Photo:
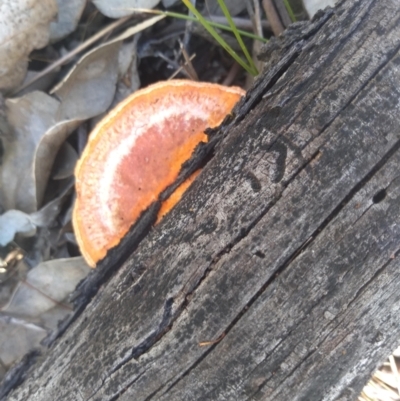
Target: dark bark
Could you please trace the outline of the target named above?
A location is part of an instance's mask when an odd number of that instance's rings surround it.
[[[66,323],[57,340],[30,372],[29,376],[8,398],[22,401],[87,400],[275,400],[354,400],[377,365],[395,348],[400,337],[400,265],[398,255],[400,247],[400,179],[397,171],[400,161],[400,16],[398,0],[360,0],[341,3],[336,10],[317,15],[312,24],[298,24],[264,50],[264,57],[270,60],[262,76],[223,127],[212,134],[213,140],[199,152],[194,164],[209,159],[200,176],[177,207],[155,229],[148,229],[154,213],[148,213],[142,226],[134,228],[122,247],[113,252],[77,292],[77,314]],[[108,282],[104,283],[120,263],[116,258],[122,248],[133,254]],[[89,280],[94,280],[98,293],[85,308],[93,295]],[[132,252],[147,231],[136,251]]]

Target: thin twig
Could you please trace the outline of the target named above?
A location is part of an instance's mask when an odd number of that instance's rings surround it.
[[[246,0],[246,4],[247,10],[252,22],[253,28],[253,32],[257,35],[263,37],[263,30],[261,24],[261,12],[259,0]],[[253,41],[252,48],[252,55],[254,63],[258,71],[261,71],[262,67],[262,62],[256,58],[259,53],[261,49],[262,43],[258,41]],[[246,78],[245,89],[250,88],[254,81],[254,77],[248,74]]]
[[[213,345],[218,343],[225,337],[226,333],[224,331],[217,339],[213,340],[199,342],[199,346],[201,347]]]
[[[262,2],[264,10],[266,14],[267,18],[271,25],[272,32],[273,32],[275,36],[279,36],[284,30],[284,28],[281,22],[278,14],[273,3],[272,4],[272,0],[263,0]]]
[[[283,1],[281,0],[274,0],[273,2],[280,18],[280,20],[284,26],[285,28],[292,23],[292,21],[287,8]]]
[[[173,78],[181,72],[183,71],[187,72],[185,70],[186,61],[185,64],[184,64],[177,69],[168,79],[169,80],[173,79]],[[190,61],[194,59],[196,55],[195,52],[189,59]]]
[[[238,17],[232,17],[232,19],[235,24],[238,28],[243,30],[252,31],[253,29],[253,23],[250,19]],[[210,15],[209,17],[209,21],[221,24],[227,24],[227,20],[224,16]],[[262,29],[271,30],[271,26],[269,22],[268,21],[264,19],[265,20],[261,20],[261,23]]]
[[[185,60],[185,62],[184,66],[191,79],[195,81],[199,81],[199,79],[198,75],[191,62],[191,60],[182,42],[180,40],[179,42],[181,51],[183,56]]]
[[[127,16],[116,21],[112,23],[75,48],[40,72],[36,75],[29,81],[25,83],[21,86],[11,93],[11,95],[14,95],[32,84],[41,78],[55,69],[70,61],[74,57],[78,54],[109,33],[116,28],[122,25],[129,20],[133,16]]]

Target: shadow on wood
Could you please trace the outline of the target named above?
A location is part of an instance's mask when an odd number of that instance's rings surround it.
[[[342,2],[337,9],[318,14],[311,23],[294,24],[281,39],[273,40],[262,53],[267,66],[251,91],[236,109],[236,115],[213,134],[212,146],[199,159],[215,152],[180,204],[155,228],[150,230],[133,253],[141,236],[115,250],[87,282],[103,275],[96,283],[97,294],[84,309],[94,292],[85,297],[81,286],[79,312],[64,325],[65,330],[30,371],[26,380],[12,391],[8,399],[25,401],[84,400],[213,400],[354,400],[379,362],[395,348],[400,337],[400,265],[398,255],[400,244],[400,180],[398,170],[400,162],[400,13],[397,0],[357,0]],[[131,256],[105,285],[101,286],[120,262],[113,262],[121,250]]]

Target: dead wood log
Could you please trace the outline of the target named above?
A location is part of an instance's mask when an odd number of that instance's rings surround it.
[[[336,9],[318,14],[311,23],[293,25],[283,37],[269,44],[262,55],[270,61],[256,84],[236,110],[234,117],[213,134],[213,141],[197,154],[197,163],[209,159],[206,168],[178,206],[155,229],[148,229],[154,217],[154,210],[148,212],[125,240],[77,291],[77,312],[58,332],[50,349],[29,369],[26,380],[11,392],[8,399],[25,401],[84,400],[214,400],[354,400],[375,368],[397,346],[400,336],[400,181],[398,171],[400,160],[400,13],[398,0],[355,0],[341,2]],[[107,281],[122,257],[129,254],[127,262]]]

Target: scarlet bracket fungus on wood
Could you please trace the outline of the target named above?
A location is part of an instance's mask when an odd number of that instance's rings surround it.
[[[174,80],[155,84],[134,93],[115,108],[95,127],[75,170],[77,196],[73,214],[73,224],[76,237],[82,253],[88,264],[92,267],[106,255],[107,251],[117,245],[143,211],[156,201],[161,192],[174,182],[177,178],[183,163],[189,159],[198,143],[207,141],[206,128],[218,126],[245,92],[238,87],[226,87],[216,84],[195,82],[184,80]],[[190,177],[162,206],[159,215],[159,219],[171,209],[194,178]]]

